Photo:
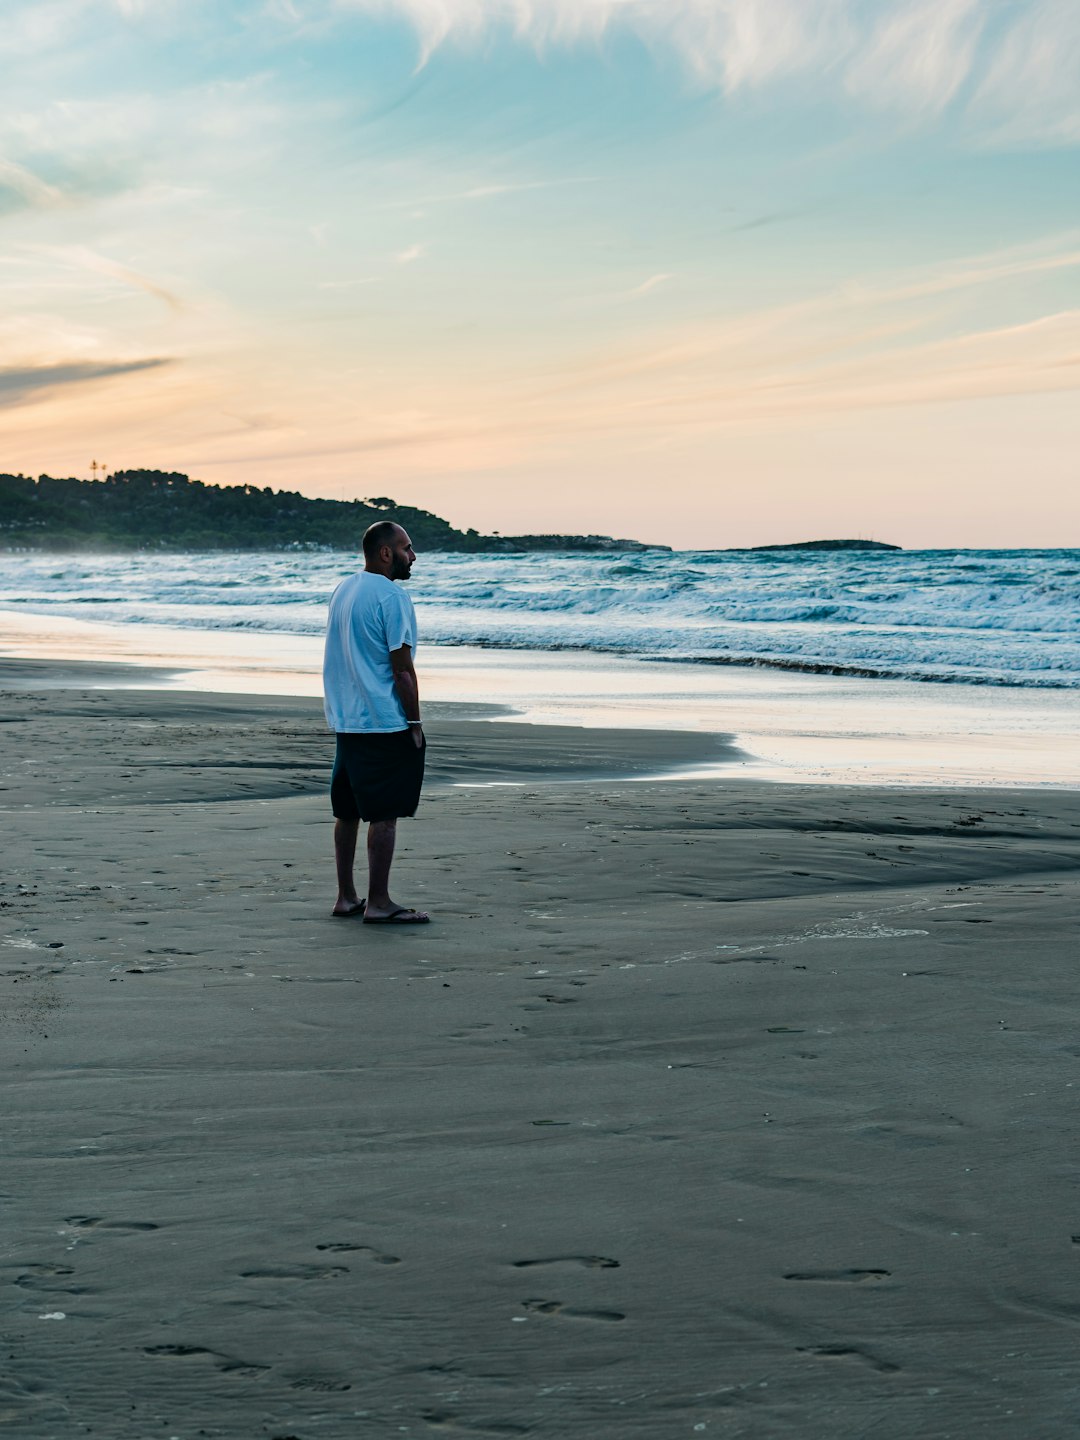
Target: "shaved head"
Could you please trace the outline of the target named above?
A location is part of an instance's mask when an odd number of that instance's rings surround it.
[[[367,529],[363,537],[362,544],[365,561],[371,561],[377,558],[382,547],[388,545],[392,547],[403,532],[401,527],[391,520],[383,520],[374,523]]]

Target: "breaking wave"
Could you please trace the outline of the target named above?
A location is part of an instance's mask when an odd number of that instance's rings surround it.
[[[422,643],[550,650],[594,650],[674,662],[762,666],[811,672],[976,684],[1080,688],[1080,550],[1036,551],[828,552],[752,552],[448,555],[421,556],[410,585],[420,617]],[[93,556],[0,556],[0,607],[131,625],[156,624],[200,629],[319,634],[331,590],[355,563],[339,553],[292,553]]]

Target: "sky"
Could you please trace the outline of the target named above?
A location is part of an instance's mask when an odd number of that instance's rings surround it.
[[[270,485],[338,499],[388,495],[483,531],[608,533],[693,549],[845,536],[916,546],[1080,545],[1080,3],[1058,0],[0,0],[0,471],[91,476],[91,466],[180,470],[211,483]]]

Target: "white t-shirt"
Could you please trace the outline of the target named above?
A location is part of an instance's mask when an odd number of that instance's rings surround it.
[[[342,581],[330,600],[324,657],[324,707],[329,729],[339,733],[387,733],[406,729],[408,722],[394,684],[390,653],[408,643],[414,655],[418,639],[414,607],[404,587],[381,575],[362,571]]]

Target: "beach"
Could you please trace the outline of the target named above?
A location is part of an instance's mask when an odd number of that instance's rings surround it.
[[[6,1108],[0,1184],[0,1440],[1080,1440],[1080,405],[1076,160],[1080,151],[1079,0],[234,0],[11,0],[2,6],[0,334],[0,1063]]]
[[[144,688],[93,662],[10,660],[0,665],[6,864],[0,926],[8,1082],[6,1375],[0,1421],[19,1436],[537,1436],[656,1440],[695,1434],[749,1437],[1068,1436],[1076,1424],[1075,938],[1080,896],[1080,794],[1073,790],[771,784],[739,773],[737,743],[718,733],[523,725],[476,706],[429,706],[429,783],[417,820],[402,823],[394,893],[433,912],[432,926],[395,932],[334,919],[327,788],[332,749],[317,700]]]

